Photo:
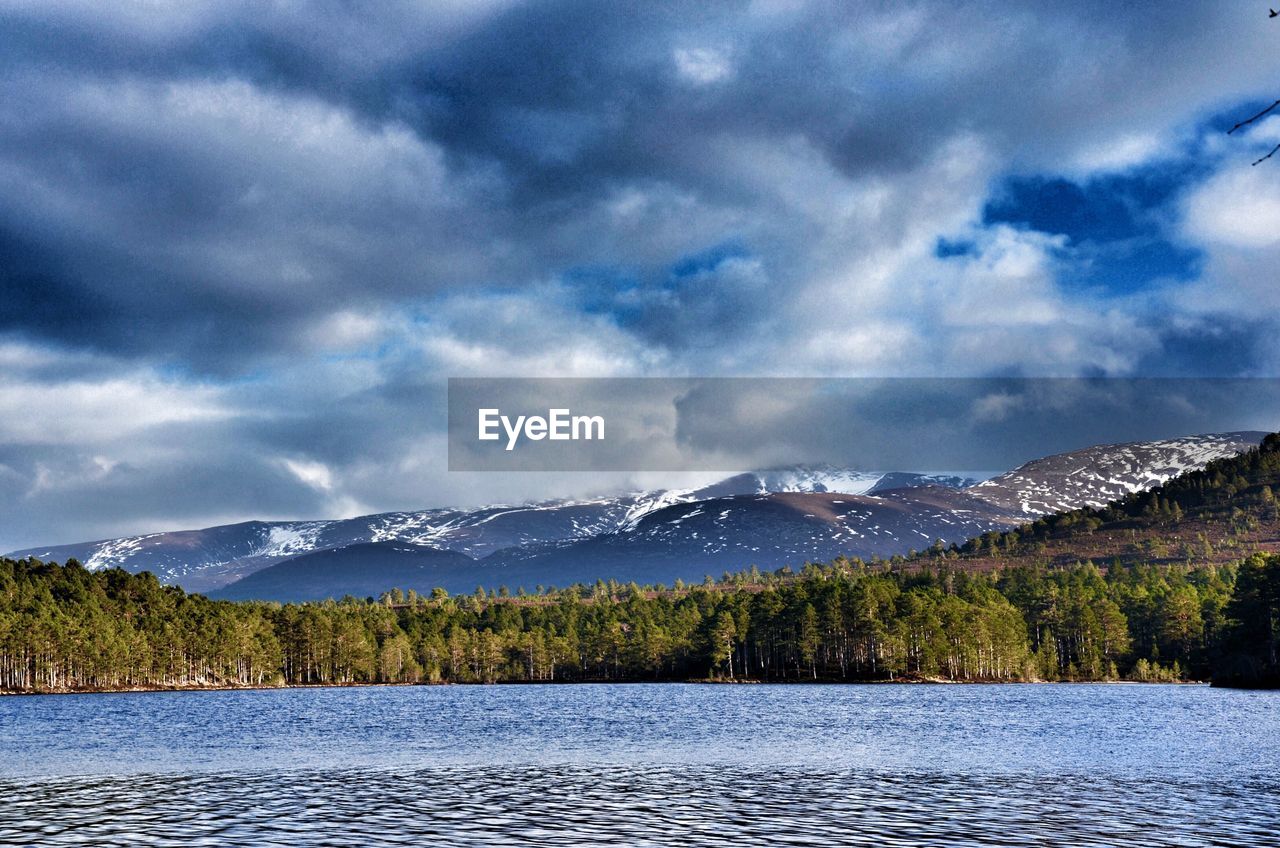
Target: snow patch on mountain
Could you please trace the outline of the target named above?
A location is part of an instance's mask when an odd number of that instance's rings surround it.
[[[885,475],[878,472],[867,472],[827,465],[817,465],[760,471],[753,474],[757,482],[756,492],[760,494],[800,492],[819,493],[864,494],[875,487]]]
[[[101,542],[83,564],[89,570],[94,571],[109,568],[123,563],[141,550],[146,540],[155,538],[163,534],[151,534]]]
[[[1265,433],[1246,431],[1179,438],[1147,442],[1099,446],[1031,461],[1014,470],[968,488],[968,492],[990,502],[1029,516],[1036,516],[1088,506],[1097,508],[1135,492],[1149,490],[1183,473],[1201,468],[1215,460],[1233,456],[1257,446]]]
[[[272,557],[287,557],[315,550],[320,533],[332,522],[324,521],[315,522],[276,524],[268,526],[265,538],[261,546],[252,552],[251,556]]]

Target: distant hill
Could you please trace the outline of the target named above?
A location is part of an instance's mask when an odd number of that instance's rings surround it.
[[[1171,530],[1172,510],[1163,523],[1142,534],[1132,517],[1110,516],[1106,531],[1085,533],[1103,512],[1089,507],[1027,524],[1024,512],[980,496],[986,491],[1006,492],[1053,481],[1084,499],[1118,485],[1141,487],[1212,451],[1217,453],[1242,444],[1238,436],[1210,435],[1196,440],[1172,440],[1148,451],[1141,445],[1108,446],[1039,460],[1003,477],[1000,487],[919,486],[855,495],[815,492],[790,492],[714,497],[673,504],[649,511],[613,531],[579,539],[508,547],[478,560],[459,559],[430,573],[439,585],[453,593],[505,586],[512,590],[609,580],[650,585],[700,581],[705,576],[757,566],[766,571],[841,557],[869,559],[896,557],[931,548],[935,557],[954,543],[961,567],[982,570],[1016,561],[1069,562],[1085,559],[1180,562],[1200,557],[1209,546],[1223,562],[1239,557],[1243,538],[1238,532],[1222,543],[1223,531],[1208,515],[1194,518],[1201,524]],[[419,586],[393,582],[402,557],[391,547],[356,545],[286,561],[217,593],[218,598],[265,597],[262,580],[273,580],[270,599],[289,600],[359,594],[360,587],[377,583],[378,555],[387,557],[380,590]],[[290,588],[288,575],[297,574],[295,563],[323,562],[332,576],[317,596],[312,583]],[[1122,503],[1147,503],[1139,492],[1122,499]],[[1271,537],[1262,529],[1259,550],[1266,550]],[[352,581],[342,581],[343,567],[351,570]],[[1094,465],[1108,469],[1101,478]],[[1051,526],[1060,536],[1045,535]],[[1135,456],[1147,464],[1134,466]]]
[[[358,544],[303,555],[258,571],[211,594],[214,598],[228,600],[261,600],[278,601],[338,599],[349,595],[356,598],[375,597],[393,587],[429,595],[436,586],[456,585],[459,578],[466,574],[474,589],[477,578],[477,562],[463,554],[431,547],[400,542],[376,542]]]
[[[990,528],[1014,526],[1017,518],[956,488],[927,487],[886,491],[877,496],[822,493],[785,493],[717,498],[670,506],[649,514],[618,531],[575,542],[536,549],[520,548],[499,552],[481,562],[498,565],[508,586],[558,585],[607,579],[644,584],[687,582],[755,566],[768,571],[787,565],[798,568],[808,561],[825,561],[841,555],[871,557],[927,547],[936,540],[960,541]]]

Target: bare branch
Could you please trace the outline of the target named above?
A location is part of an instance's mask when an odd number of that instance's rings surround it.
[[[1278,144],[1266,155],[1251,164],[1255,166],[1273,157],[1278,152],[1280,152],[1280,144]]]
[[[1280,100],[1278,100],[1252,117],[1238,123],[1229,130],[1227,134],[1232,134],[1237,130],[1259,119],[1278,107],[1280,107]]]

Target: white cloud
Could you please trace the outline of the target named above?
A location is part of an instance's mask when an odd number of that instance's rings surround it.
[[[280,463],[299,480],[307,485],[324,492],[329,492],[333,490],[333,477],[329,468],[324,463],[302,459],[283,458]]]
[[[383,310],[358,311],[354,309],[342,309],[336,312],[323,316],[305,332],[316,350],[348,351],[358,349],[376,343],[385,333],[387,319]]]
[[[733,65],[726,51],[708,47],[687,47],[673,50],[673,60],[678,73],[684,79],[697,85],[709,85],[723,81],[731,77],[734,72]]]
[[[225,401],[225,391],[215,386],[187,383],[162,377],[150,369],[135,367],[97,377],[44,377],[13,369],[0,370],[0,427],[0,444],[87,446],[106,444],[143,436],[147,431],[167,425],[215,421],[235,414]],[[21,357],[20,348],[8,347],[10,362]],[[27,358],[38,362],[53,355],[47,352]]]
[[[1280,171],[1272,167],[1251,167],[1243,162],[1216,175],[1193,193],[1187,201],[1184,231],[1189,239],[1207,245],[1221,245],[1233,248],[1265,248],[1280,244]]]
[[[975,421],[984,423],[1002,421],[1012,412],[1023,407],[1026,402],[1025,397],[1012,395],[1006,392],[985,395],[974,400],[970,410],[970,417]]]
[[[101,456],[83,457],[73,455],[63,457],[59,462],[36,462],[32,473],[23,481],[26,485],[23,494],[23,499],[31,499],[46,493],[55,495],[60,492],[103,485],[120,463],[116,460]]]
[[[1151,162],[1168,152],[1168,145],[1159,135],[1149,132],[1125,132],[1117,136],[1104,138],[1084,146],[1064,169],[1067,173],[1084,177],[1123,171]]]
[[[428,318],[399,328],[405,343],[421,355],[420,368],[438,378],[449,376],[524,376],[585,377],[637,375],[662,366],[661,353],[618,327],[607,315],[584,315],[573,293],[559,283],[544,283],[530,288],[499,294],[458,295],[433,302]]]

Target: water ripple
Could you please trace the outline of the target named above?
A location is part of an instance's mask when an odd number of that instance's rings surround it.
[[[1180,686],[742,687],[654,686],[434,687],[61,696],[0,699],[0,845],[171,845],[741,845],[1280,846],[1280,693],[1249,693]]]
[[[347,770],[82,778],[0,783],[0,845],[331,845],[335,846],[466,845],[584,846],[613,844],[705,846],[726,844],[931,846],[958,845],[1045,846],[1280,845],[1274,831],[1280,791],[1274,783],[1254,781],[1237,785],[1105,779],[1065,781],[1032,777],[902,774],[790,769],[704,768],[676,765],[639,767],[454,767],[411,770]]]

